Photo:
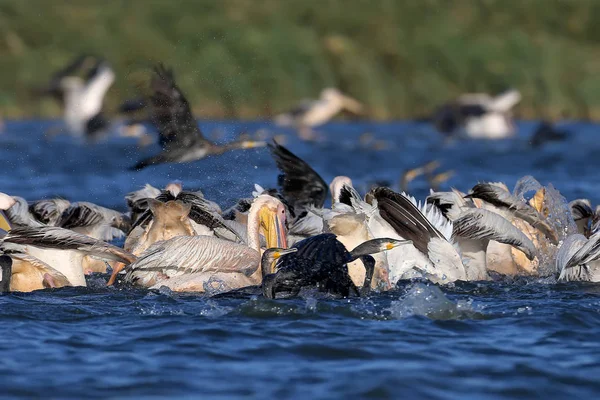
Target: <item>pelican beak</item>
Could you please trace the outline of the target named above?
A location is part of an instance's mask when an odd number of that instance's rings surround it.
[[[355,114],[362,114],[364,108],[362,104],[356,100],[352,98],[347,96],[343,96],[342,98],[342,102],[345,108],[349,111]]]
[[[268,144],[264,141],[260,141],[248,140],[244,140],[246,141],[242,141],[241,146],[244,149],[248,149],[255,148],[264,147]]]
[[[476,207],[481,209],[484,208],[484,204],[483,200],[476,198],[471,198],[471,199]]]
[[[424,172],[422,167],[417,168],[413,169],[412,169],[405,172],[404,177],[404,181],[405,179],[408,183],[409,182],[413,180],[417,177],[423,174],[423,172]]]
[[[436,169],[440,167],[440,162],[437,160],[433,160],[423,166],[423,169],[425,173],[429,174],[433,173]]]
[[[545,188],[540,188],[536,193],[530,201],[530,205],[533,207],[541,214],[545,217],[547,217],[549,213],[548,208],[544,207],[544,203],[546,191]]]
[[[1,212],[0,210],[0,231],[4,231],[7,232],[11,230],[11,225],[7,217],[2,210]]]
[[[113,271],[109,280],[107,283],[107,286],[110,286],[114,284],[118,275],[123,269],[125,266],[125,264],[118,262],[116,262],[113,267]]]
[[[287,244],[286,229],[284,223],[285,219],[280,216],[275,212],[267,207],[262,207],[260,211],[260,221],[267,244],[267,248],[287,248]]]
[[[122,231],[123,232],[127,234],[130,231],[132,226],[132,222],[129,216],[123,214],[121,216],[114,218],[111,224],[111,226]]]

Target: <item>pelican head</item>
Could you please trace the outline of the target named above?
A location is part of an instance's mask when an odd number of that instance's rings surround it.
[[[549,213],[549,209],[545,204],[546,193],[546,189],[543,187],[536,192],[534,196],[530,199],[529,204],[539,212],[544,217],[548,217]]]
[[[258,225],[258,229],[262,232],[266,240],[267,248],[287,248],[286,227],[287,213],[284,206],[281,201],[267,194],[262,194],[255,198],[249,212],[249,224],[253,223]]]
[[[148,201],[149,207],[156,220],[160,220],[164,226],[165,229],[172,229],[173,224],[177,225],[181,221],[186,221],[191,210],[191,204],[181,202],[180,200],[171,200],[164,203],[158,200],[149,198]]]
[[[266,275],[276,272],[275,269],[276,261],[284,255],[296,252],[298,248],[290,248],[286,249],[282,248],[270,248],[265,251],[261,259],[261,264],[262,274],[263,280]]]
[[[122,214],[118,216],[113,216],[111,219],[111,227],[118,229],[125,233],[129,232],[132,226],[132,222],[130,217],[126,214]]]
[[[0,210],[7,210],[14,205],[16,201],[15,200],[14,198],[4,193],[0,193]]]
[[[345,176],[336,176],[331,182],[329,186],[332,197],[332,205],[339,201],[341,191],[344,185],[349,187],[353,187],[352,181],[349,177]]]
[[[183,188],[183,183],[180,181],[172,181],[165,186],[165,190],[169,192],[175,197],[177,197],[181,192]]]

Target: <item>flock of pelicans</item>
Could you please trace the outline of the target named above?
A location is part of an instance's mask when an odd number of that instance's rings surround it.
[[[303,289],[316,290],[343,297],[365,295],[372,290],[391,290],[399,280],[422,278],[439,284],[495,279],[502,276],[554,276],[561,281],[600,281],[600,213],[584,198],[567,203],[554,189],[537,184],[535,195],[529,200],[514,194],[502,183],[479,183],[466,193],[454,189],[447,192],[432,191],[423,203],[385,187],[375,187],[361,197],[348,176],[338,176],[328,185],[307,163],[280,144],[241,139],[221,146],[204,139],[182,91],[177,87],[172,72],[161,66],[156,68],[150,84],[151,95],[143,102],[159,132],[161,152],[134,165],[136,170],[160,163],[193,161],[230,150],[267,146],[281,173],[277,189],[266,190],[257,185],[252,195],[225,210],[198,191],[187,191],[179,181],[160,189],[148,185],[125,196],[129,212],[123,213],[86,202],[72,202],[58,198],[33,201],[0,193],[0,290],[22,292],[68,286],[86,286],[86,275],[93,273],[112,273],[107,284],[129,285],[153,289],[165,287],[177,292],[200,292],[212,295],[234,292],[256,292],[273,299],[297,296]],[[74,130],[85,131],[102,124],[101,101],[85,106],[94,93],[105,93],[115,76],[103,62],[96,62],[87,81],[62,72],[47,91],[65,103],[65,119]],[[455,129],[453,119],[470,107],[489,127],[511,122],[499,116],[519,100],[518,92],[510,91],[498,97],[465,98],[440,110],[446,129]],[[361,105],[335,91],[324,92],[322,102],[334,102],[358,109]],[[460,123],[465,129],[476,121],[461,117]],[[119,238],[125,238],[122,248],[110,243]],[[301,118],[299,111],[286,117]],[[80,59],[78,69],[87,61]],[[329,198],[332,207],[324,206]]]
[[[165,287],[177,292],[200,292],[212,295],[234,292],[259,293],[272,299],[294,297],[304,289],[316,290],[343,297],[364,295],[373,290],[390,290],[399,280],[421,278],[443,285],[457,281],[480,281],[506,276],[554,276],[560,281],[600,281],[600,217],[587,200],[579,199],[567,204],[552,187],[540,187],[529,201],[512,194],[503,183],[479,183],[466,193],[458,191],[432,192],[422,204],[410,196],[384,187],[373,188],[363,197],[354,189],[350,177],[338,176],[328,185],[308,164],[281,145],[272,143],[269,149],[280,171],[279,188],[266,190],[257,185],[251,197],[241,199],[227,211],[198,191],[187,191],[176,181],[161,190],[148,185],[125,196],[129,210],[126,214],[93,204],[54,198],[28,202],[23,198],[0,194],[2,237],[0,241],[1,290],[26,292],[38,289],[86,285],[86,274],[112,272],[108,285],[115,283],[153,289]],[[125,236],[124,247],[119,247],[108,242]],[[324,207],[330,195],[332,207]]]
[[[129,116],[125,124],[112,123],[103,104],[105,96],[115,81],[116,75],[107,61],[102,58],[89,55],[82,55],[54,74],[46,86],[36,91],[40,95],[52,96],[63,109],[64,126],[69,134],[94,140],[110,131],[117,131],[123,136],[139,137],[144,145],[152,142],[142,122],[147,120],[142,114],[149,106],[146,96],[125,101],[116,112],[121,116]],[[495,96],[480,93],[463,95],[439,107],[428,120],[444,135],[456,137],[499,139],[515,136],[517,130],[511,112],[521,99],[520,93],[513,89]],[[358,101],[334,88],[325,88],[317,100],[305,100],[288,112],[276,116],[272,119],[277,125],[294,127],[302,139],[311,140],[317,138],[313,129],[329,121],[341,112],[345,111],[357,115],[365,115],[366,107]],[[169,119],[168,115],[154,113],[152,120],[163,133],[160,144],[166,151],[152,159],[141,161],[137,168],[142,168],[151,163],[164,162],[179,162],[199,159],[206,154],[206,142],[179,143],[171,141],[172,135],[164,130],[168,128],[160,123]],[[155,71],[160,79],[154,79],[152,89],[154,96],[168,98],[170,86],[163,83],[172,79],[172,73],[159,66]],[[234,143],[231,147],[259,146],[265,143]],[[173,113],[187,112],[187,108],[171,109]],[[181,153],[189,145],[196,150]],[[556,140],[561,138],[551,137]]]

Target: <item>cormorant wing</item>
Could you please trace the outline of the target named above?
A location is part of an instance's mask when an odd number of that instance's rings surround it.
[[[198,126],[197,122],[192,113],[188,102],[184,95],[175,82],[172,70],[166,69],[164,65],[160,64],[155,68],[151,83],[152,96],[150,96],[151,116],[159,131],[159,143],[165,149],[170,151],[175,148],[179,148],[187,150],[190,146],[199,147],[210,144],[203,135]],[[171,160],[158,160],[155,162],[167,162]],[[178,161],[176,158],[171,161]]]
[[[309,205],[313,205],[318,208],[322,208],[327,197],[328,188],[326,183],[317,172],[312,169],[306,162],[295,155],[287,149],[274,141],[274,144],[269,144],[269,148],[274,159],[278,167],[282,173],[278,177],[278,183],[284,196],[291,203],[296,207],[305,208]]]
[[[196,153],[194,150],[187,147],[179,147],[178,143],[169,142],[164,145],[164,150],[157,154],[143,159],[137,162],[130,170],[138,171],[150,166],[165,163],[175,163],[191,161],[201,158],[202,157],[193,157]],[[198,153],[204,154],[206,149],[198,148]]]

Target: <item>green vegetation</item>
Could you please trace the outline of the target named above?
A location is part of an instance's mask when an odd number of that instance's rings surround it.
[[[32,116],[57,116],[60,111],[52,101],[39,101],[30,94],[31,87],[44,82],[51,73],[82,52],[102,55],[109,59],[117,72],[118,80],[109,93],[108,106],[113,107],[126,97],[134,95],[147,76],[150,65],[161,60],[174,68],[179,82],[199,116],[255,118],[267,117],[286,109],[304,98],[315,98],[326,85],[338,87],[369,106],[369,117],[380,119],[424,116],[442,102],[468,91],[498,92],[511,85],[520,89],[524,98],[518,110],[523,117],[547,117],[600,118],[600,1],[514,0],[112,0],[0,0],[0,114],[11,117]]]

